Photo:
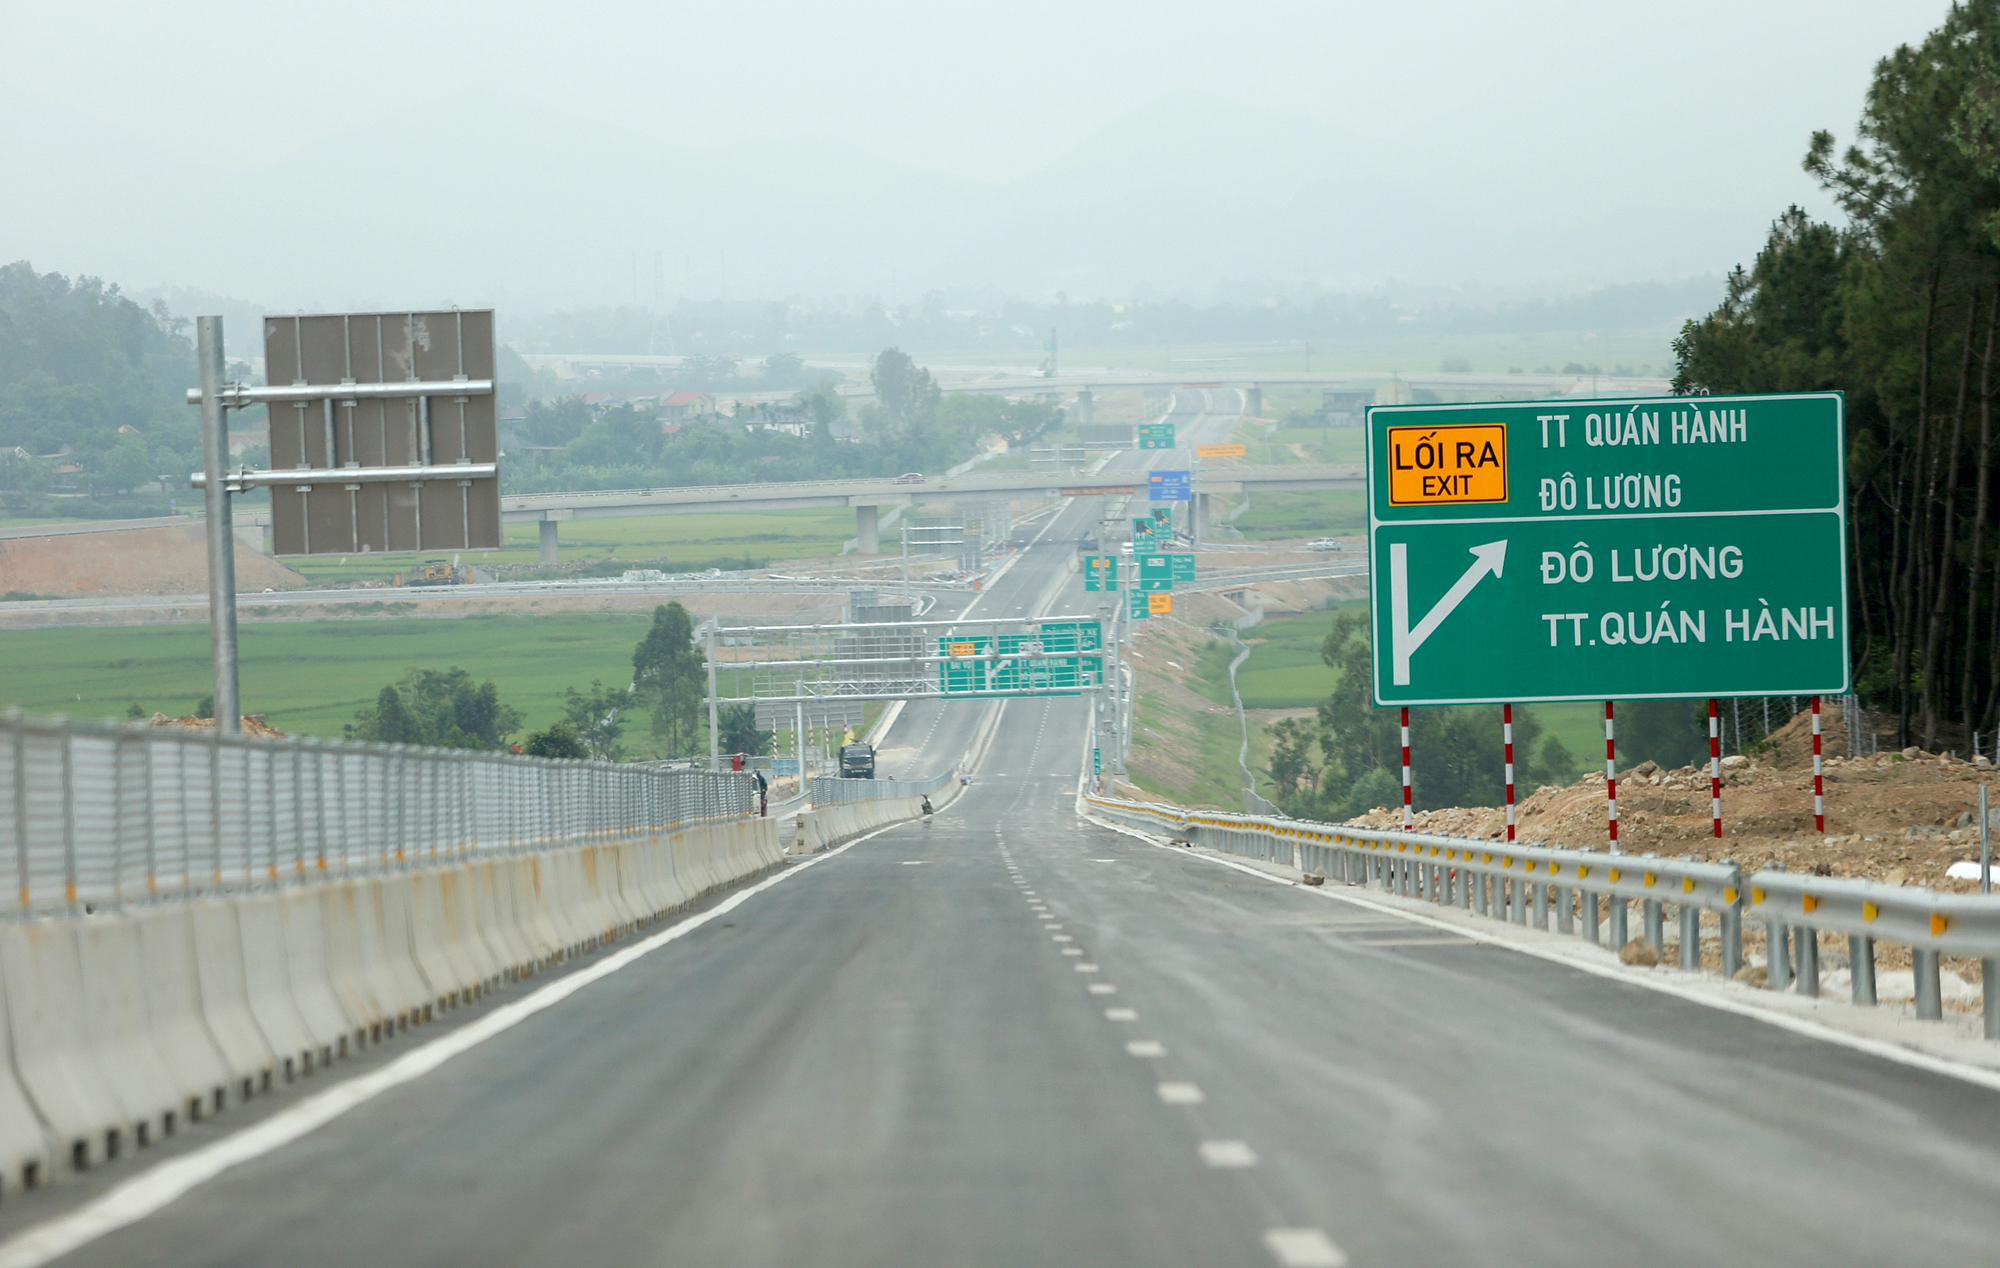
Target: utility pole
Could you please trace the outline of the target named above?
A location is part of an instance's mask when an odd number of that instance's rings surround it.
[[[205,483],[206,523],[213,678],[213,715],[218,733],[238,733],[241,715],[239,687],[236,594],[233,553],[233,527],[230,494],[225,477],[229,456],[225,406],[222,397],[225,368],[222,317],[205,316],[196,318]]]

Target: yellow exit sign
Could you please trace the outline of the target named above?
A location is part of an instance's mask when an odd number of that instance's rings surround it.
[[[1507,501],[1506,454],[1506,425],[1498,423],[1425,427],[1390,427],[1388,431],[1390,505],[1415,505],[1439,503],[1494,503]]]
[[[1217,444],[1196,446],[1197,457],[1204,459],[1234,457],[1244,457],[1248,451],[1244,444]]]
[[[970,641],[961,641],[948,643],[948,655],[952,657],[966,657],[976,655],[978,650],[976,642]]]
[[[1157,592],[1146,595],[1149,615],[1170,615],[1172,611],[1172,593]]]

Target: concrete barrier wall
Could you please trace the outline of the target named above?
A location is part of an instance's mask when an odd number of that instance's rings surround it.
[[[787,843],[788,852],[796,854],[817,853],[881,827],[919,817],[923,798],[911,797],[839,803],[797,813]]]
[[[376,876],[0,925],[0,1192],[41,1183],[106,1160],[287,1080],[300,1078],[556,962],[629,934],[716,891],[782,863],[797,825],[745,818],[652,837],[630,837],[542,852]],[[815,813],[810,835],[822,847],[917,812],[901,801],[858,803]]]

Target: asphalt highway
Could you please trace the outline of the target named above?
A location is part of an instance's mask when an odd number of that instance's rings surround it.
[[[849,846],[439,1067],[73,1253],[63,1264],[729,1265],[1235,1265],[1968,1264],[2000,1261],[2000,1093],[1425,926],[1082,821],[1075,812],[1088,705],[1072,699],[1006,702],[975,783],[930,824],[906,824]],[[1044,593],[1070,524],[1058,522],[986,596],[994,605]],[[922,726],[926,753],[968,743],[988,705],[909,708],[896,728]]]

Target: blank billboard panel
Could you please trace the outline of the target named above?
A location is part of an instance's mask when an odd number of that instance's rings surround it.
[[[498,475],[459,479],[436,468],[498,462],[496,399],[491,393],[455,395],[447,391],[402,399],[328,400],[269,404],[271,471],[298,474],[297,481],[271,485],[274,552],[282,556],[494,549],[502,545]],[[312,385],[425,383],[447,385],[455,380],[491,381],[495,373],[494,323],[492,310],[445,311],[266,317],[264,327],[267,383]],[[419,478],[381,478],[382,469],[426,469]]]

